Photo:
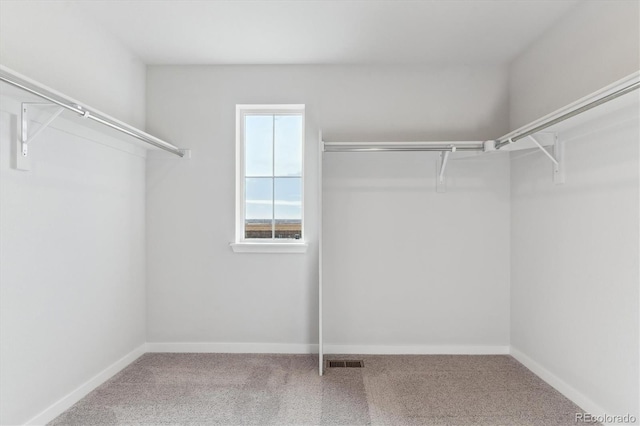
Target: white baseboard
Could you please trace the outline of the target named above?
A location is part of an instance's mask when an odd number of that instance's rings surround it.
[[[143,344],[108,367],[56,402],[27,422],[26,425],[44,425],[57,417],[96,388],[105,382],[141,356],[146,352],[146,344]]]
[[[368,354],[391,355],[504,355],[509,354],[509,346],[473,345],[387,345],[355,345],[323,344],[323,350],[324,354]]]
[[[147,352],[162,353],[162,352],[177,353],[267,353],[290,354],[301,354],[318,353],[318,344],[293,344],[271,343],[228,343],[206,342],[152,342],[147,344]]]
[[[318,344],[312,344],[249,343],[185,342],[181,343],[171,342],[153,342],[147,344],[147,352],[192,353],[278,353],[301,354],[318,353]],[[509,354],[509,346],[485,346],[463,345],[436,346],[428,345],[408,345],[402,346],[380,345],[347,345],[323,344],[324,354],[448,354],[489,355],[499,354],[504,355]]]
[[[580,392],[537,362],[512,346],[511,349],[511,354],[514,358],[539,377],[581,408],[586,412],[593,415],[598,416],[607,414],[606,411],[592,400]],[[606,425],[608,423],[602,423]]]

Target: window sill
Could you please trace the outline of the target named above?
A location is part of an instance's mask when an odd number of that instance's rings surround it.
[[[238,243],[229,243],[234,252],[239,253],[306,253],[308,246],[308,244],[304,242],[298,242],[292,243],[288,242],[284,243],[262,242],[242,242]]]

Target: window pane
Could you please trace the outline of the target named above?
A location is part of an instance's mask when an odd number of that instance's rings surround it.
[[[301,176],[302,168],[302,115],[275,115],[275,175],[280,176]]]
[[[271,178],[246,178],[245,183],[245,238],[272,238],[273,200],[273,184]]]
[[[245,115],[245,160],[246,176],[272,176],[273,172],[273,115]]]
[[[299,239],[302,237],[302,185],[302,178],[275,178],[275,234],[274,238]]]

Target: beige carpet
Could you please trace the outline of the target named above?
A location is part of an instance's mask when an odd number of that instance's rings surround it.
[[[146,354],[50,423],[56,425],[137,424],[205,425],[209,424],[246,425],[479,425],[495,426],[540,425],[575,425],[575,415],[580,409],[509,356],[332,356],[331,359],[364,359],[364,369],[340,368],[327,369],[322,379],[317,374],[317,356],[307,355],[221,354]]]

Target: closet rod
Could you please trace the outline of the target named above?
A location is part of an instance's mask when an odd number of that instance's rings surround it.
[[[324,142],[324,152],[377,152],[400,151],[412,152],[417,151],[452,151],[454,147],[456,151],[484,151],[484,146],[483,142]]]
[[[582,106],[573,109],[555,118],[543,122],[528,130],[516,131],[501,138],[496,141],[495,148],[499,149],[504,146],[525,138],[552,126],[591,109],[629,93],[640,88],[640,81],[635,81],[607,95],[598,98]]]
[[[133,137],[137,139],[181,157],[186,154],[183,150],[167,142],[139,130],[126,124],[89,110],[79,105],[74,101],[58,94],[53,93],[45,88],[11,71],[5,67],[0,67],[0,80],[13,86],[35,95],[61,107],[71,111],[85,118],[91,119],[104,125]]]

